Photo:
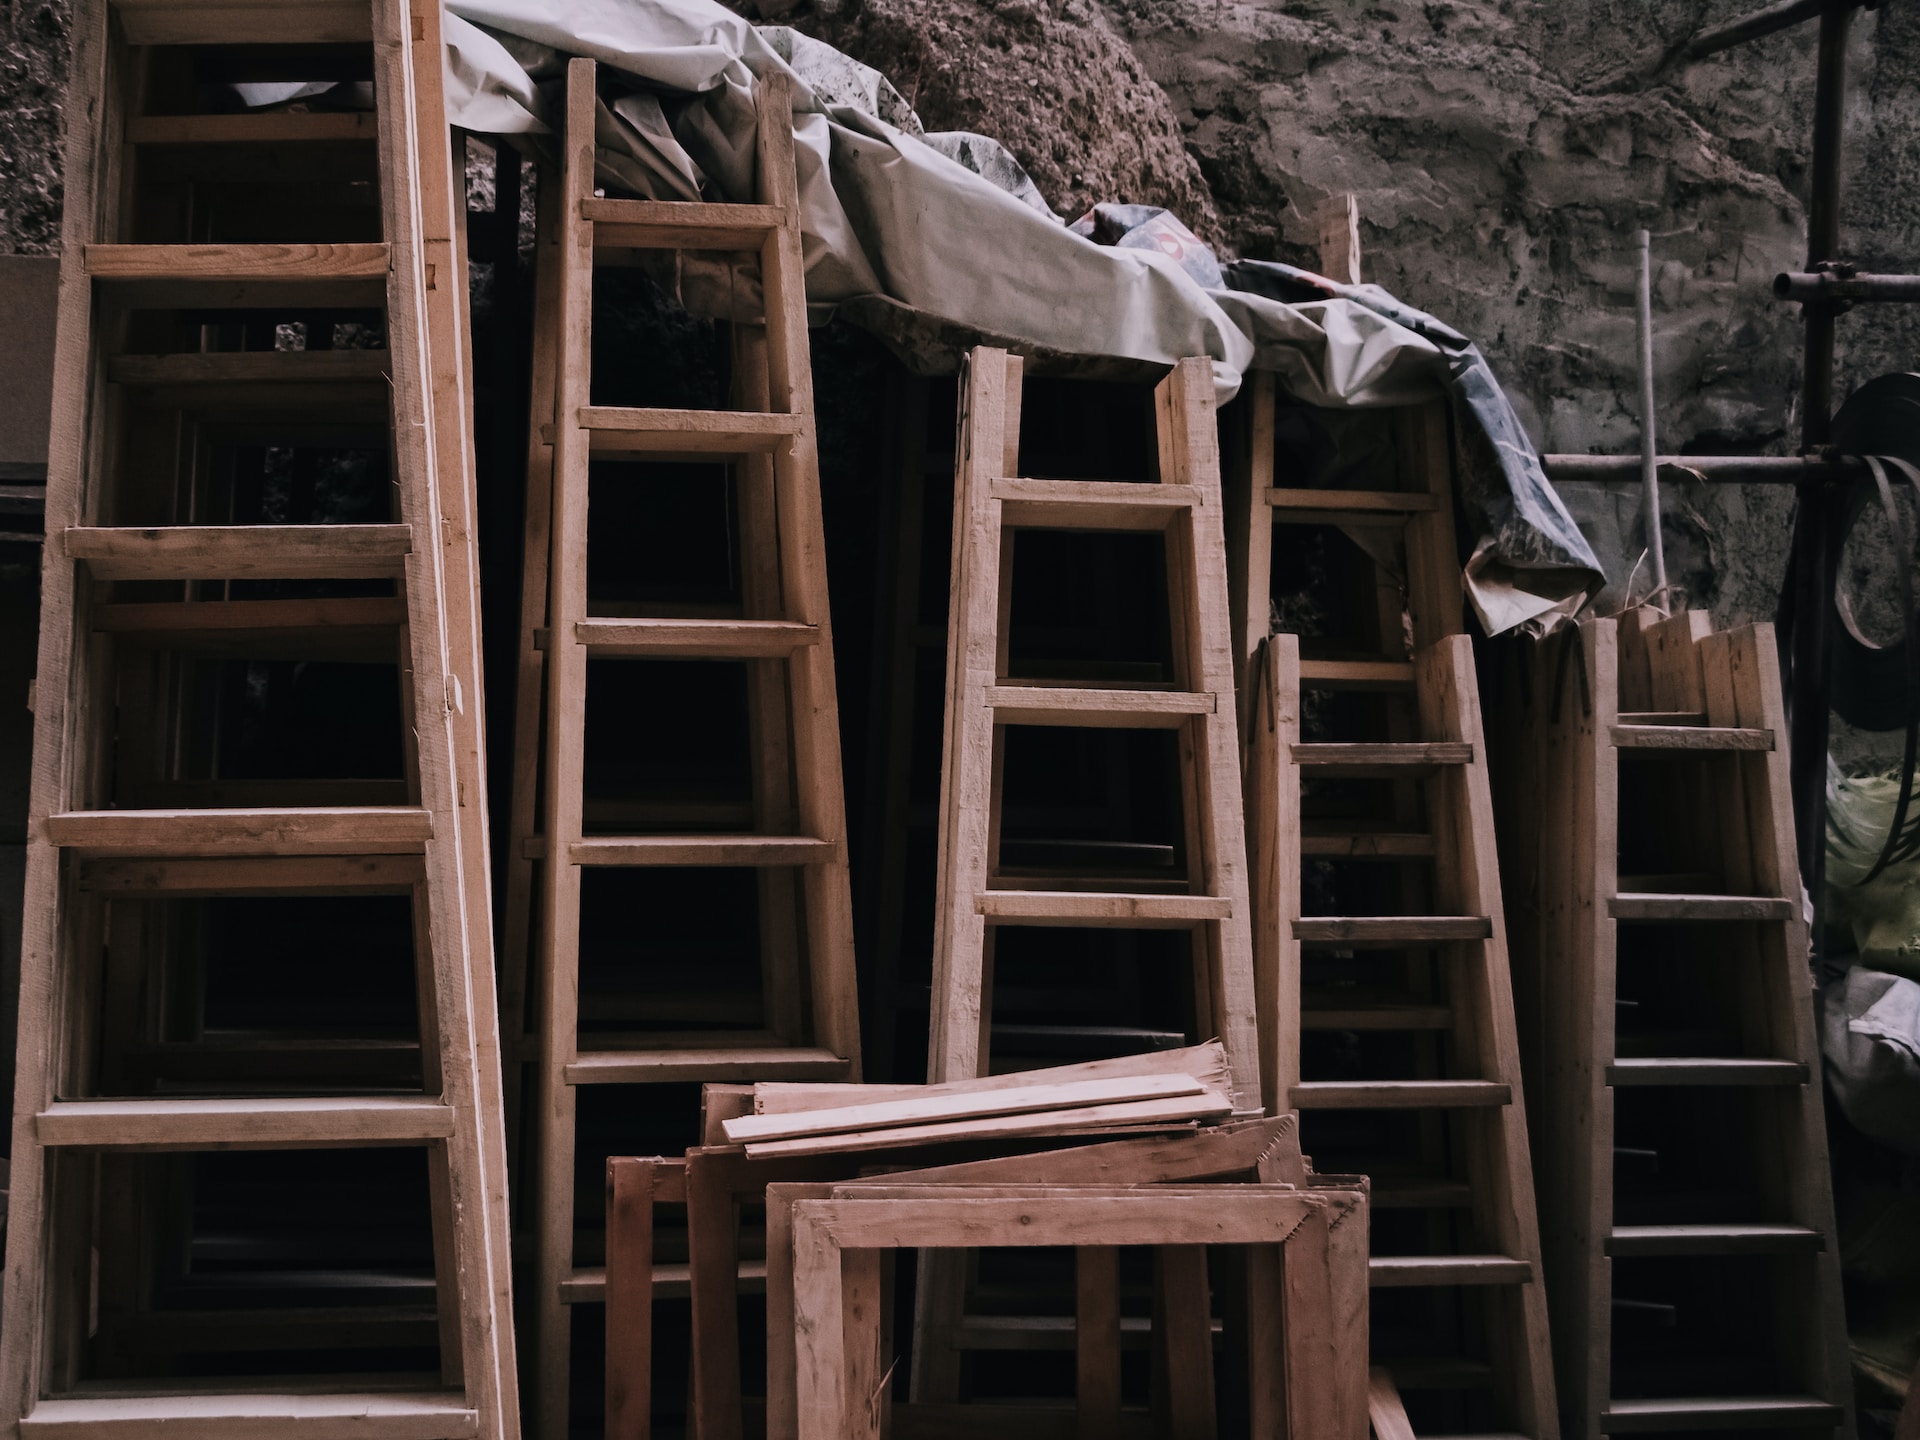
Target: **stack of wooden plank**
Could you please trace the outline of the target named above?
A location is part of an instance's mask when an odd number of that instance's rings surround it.
[[[694,1362],[689,1421],[694,1434],[738,1436],[763,1406],[768,1436],[1033,1434],[1244,1433],[1261,1436],[1361,1436],[1366,1432],[1366,1182],[1313,1175],[1299,1153],[1295,1116],[1206,1125],[1230,1114],[1224,1051],[1212,1042],[1189,1049],[934,1086],[775,1084],[707,1089],[708,1145],[675,1159],[618,1158],[609,1162],[608,1436],[648,1435],[653,1394],[651,1304],[662,1277],[651,1254],[655,1206],[686,1206]],[[1016,1356],[1022,1384],[963,1404],[895,1402],[913,1355],[955,1346]],[[1019,1275],[1018,1293],[977,1282],[968,1291],[983,1313],[946,1313],[923,1283],[910,1308],[903,1294],[914,1271],[893,1261],[898,1250],[965,1252],[985,1283],[997,1262]],[[765,1388],[748,1381],[739,1333],[744,1215],[764,1209]],[[1148,1350],[1148,1366],[1123,1366],[1123,1350]]]

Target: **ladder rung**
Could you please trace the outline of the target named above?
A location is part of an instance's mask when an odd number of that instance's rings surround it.
[[[1091,728],[1164,729],[1178,728],[1193,716],[1216,713],[1216,698],[1211,692],[1130,690],[1094,688],[1054,688],[1018,685],[997,685],[987,689],[987,701],[1001,723],[1040,726],[1070,726]]]
[[[606,1277],[604,1267],[583,1267],[575,1269],[561,1285],[561,1300],[568,1304],[603,1304],[605,1299]],[[652,1267],[652,1294],[655,1299],[685,1299],[690,1294],[690,1266],[685,1262],[656,1262]],[[758,1258],[743,1258],[737,1267],[737,1282],[741,1293],[759,1293],[764,1290],[766,1278],[766,1261]]]
[[[976,912],[1003,922],[1038,926],[1147,928],[1168,927],[1177,928],[1229,919],[1232,901],[1220,896],[1020,890],[992,890],[976,894]]]
[[[109,603],[93,606],[90,617],[94,630],[121,634],[186,635],[215,634],[240,640],[252,635],[269,636],[302,630],[333,631],[387,629],[407,623],[405,603],[397,597],[351,597],[260,600]]]
[[[1369,1285],[1376,1288],[1477,1285],[1510,1285],[1531,1283],[1533,1276],[1532,1266],[1526,1261],[1498,1255],[1460,1255],[1456,1256],[1374,1256],[1369,1259]]]
[[[591,452],[728,457],[773,452],[785,441],[804,432],[808,423],[803,416],[776,413],[588,406],[579,410],[579,426],[590,431]]]
[[[90,244],[85,247],[84,262],[89,277],[107,281],[324,281],[385,278],[390,268],[389,247],[383,242],[365,243],[226,245],[144,245]]]
[[[1613,1226],[1606,1241],[1606,1254],[1617,1257],[1653,1257],[1773,1254],[1823,1250],[1824,1238],[1817,1230],[1792,1224],[1686,1224],[1674,1225]]]
[[[571,1085],[658,1083],[743,1083],[765,1080],[840,1080],[850,1077],[851,1061],[826,1049],[773,1045],[595,1052],[583,1053],[562,1067],[566,1082]]]
[[[306,894],[409,890],[425,876],[419,854],[362,854],[198,859],[99,858],[86,860],[79,868],[79,888],[92,893],[187,896],[208,896],[244,894]]]
[[[1301,852],[1304,856],[1339,857],[1358,859],[1408,859],[1432,857],[1437,852],[1432,834],[1357,831],[1353,832],[1304,832],[1301,837]]]
[[[1399,777],[1411,772],[1430,773],[1440,767],[1467,765],[1473,762],[1473,746],[1467,742],[1433,742],[1425,743],[1311,743],[1290,745],[1293,764],[1314,771],[1317,777],[1338,778]]]
[[[575,842],[568,848],[571,862],[578,865],[620,867],[708,866],[717,867],[774,866],[800,866],[830,863],[840,856],[840,847],[833,842],[815,837],[695,834],[633,837],[593,837]]]
[[[1706,712],[1682,711],[1624,712],[1617,712],[1616,722],[1625,725],[1650,726],[1704,726],[1707,722]]]
[[[602,654],[617,656],[668,656],[684,658],[784,658],[819,641],[819,626],[795,622],[766,620],[647,618],[621,619],[609,618],[575,622],[576,641]]]
[[[1293,921],[1294,938],[1301,943],[1323,946],[1382,947],[1405,944],[1477,941],[1492,937],[1491,921],[1484,917],[1430,916],[1389,917],[1303,917]]]
[[[1453,1023],[1452,1009],[1446,1005],[1397,1002],[1366,1005],[1350,1002],[1319,1005],[1303,1004],[1299,1015],[1302,1030],[1333,1031],[1425,1031],[1449,1029]]]
[[[1621,1400],[1610,1400],[1600,1416],[1601,1432],[1611,1434],[1688,1431],[1737,1431],[1755,1429],[1795,1429],[1838,1426],[1845,1415],[1841,1407],[1811,1396],[1716,1396]]]
[[[1371,1187],[1370,1204],[1373,1209],[1458,1208],[1470,1205],[1472,1198],[1471,1188],[1464,1182],[1449,1180],[1382,1180],[1376,1178]]]
[[[418,1394],[399,1392],[282,1394],[258,1393],[40,1399],[20,1422],[21,1434],[57,1436],[65,1440],[153,1440],[157,1436],[189,1436],[196,1440],[256,1440],[266,1433],[289,1440],[467,1440],[478,1435],[478,1416],[459,1391]]]
[[[352,383],[379,384],[389,377],[392,353],[381,348],[303,351],[263,351],[114,356],[107,363],[108,380],[118,384],[141,387],[269,384],[311,386]],[[317,392],[314,403],[337,404],[337,396]]]
[[[367,854],[420,852],[432,837],[432,814],[419,807],[320,807],[303,809],[130,810],[65,812],[47,817],[48,841],[63,848],[175,857],[207,855],[265,856],[289,854]]]
[[[453,1108],[436,1100],[406,1097],[305,1098],[237,1097],[213,1099],[58,1101],[35,1117],[37,1139],[45,1146],[161,1149],[230,1148],[279,1148],[314,1145],[345,1146],[445,1139],[453,1134]]]
[[[1809,1070],[1807,1064],[1787,1059],[1705,1058],[1638,1058],[1617,1059],[1607,1066],[1606,1083],[1613,1086],[1793,1086],[1807,1084]]]
[[[1343,523],[1367,525],[1397,525],[1418,514],[1436,512],[1438,503],[1431,493],[1304,488],[1272,488],[1265,495],[1277,518],[1288,523]]]
[[[778,206],[592,198],[581,200],[581,218],[592,224],[595,249],[623,248],[638,249],[758,250],[767,237],[786,225],[786,211]]]
[[[1611,730],[1612,744],[1619,748],[1694,751],[1770,751],[1774,749],[1774,733],[1771,729],[1732,727],[1712,727],[1688,725],[1616,724]]]
[[[1198,503],[1199,488],[1191,485],[1099,481],[1049,480],[1008,477],[994,480],[989,488],[991,497],[1002,502],[1002,524],[1007,528],[1049,528],[1115,531],[1162,531]]]
[[[222,114],[133,117],[126,124],[126,140],[134,145],[205,145],[209,144],[374,141],[378,135],[377,115],[370,111],[347,112],[272,112],[256,114]]]
[[[270,1],[244,5],[226,0],[114,0],[113,12],[124,28],[126,42],[133,45],[200,45],[365,43],[372,39],[372,7],[363,0],[307,0],[295,7]]]
[[[1305,1082],[1290,1086],[1290,1100],[1297,1109],[1416,1109],[1497,1107],[1511,1103],[1511,1087],[1503,1082],[1476,1080],[1384,1080],[1380,1081]]]
[[[1415,683],[1411,662],[1398,661],[1303,659],[1298,663],[1302,687],[1361,691],[1410,689]]]
[[[398,576],[411,549],[411,527],[404,524],[344,525],[111,527],[68,527],[61,536],[69,558],[87,561],[95,578],[108,579],[376,578]]]
[[[1797,902],[1783,897],[1652,893],[1617,894],[1608,901],[1609,915],[1618,920],[1726,922],[1792,920],[1798,912]]]

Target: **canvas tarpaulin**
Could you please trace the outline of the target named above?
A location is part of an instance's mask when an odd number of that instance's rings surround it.
[[[673,199],[697,179],[718,199],[753,198],[754,74],[783,68],[794,76],[796,148],[809,303],[820,319],[837,310],[934,366],[950,365],[970,343],[1001,344],[1035,357],[1111,363],[1115,373],[1209,356],[1220,400],[1231,398],[1248,370],[1271,370],[1287,393],[1308,404],[1342,408],[1389,407],[1449,396],[1462,446],[1461,498],[1480,534],[1465,574],[1468,593],[1488,632],[1554,623],[1600,588],[1601,567],[1547,480],[1518,420],[1478,350],[1453,330],[1370,286],[1341,287],[1289,267],[1247,262],[1185,267],[1167,244],[1102,244],[1063,225],[1005,149],[987,136],[929,134],[882,75],[786,27],[758,27],[709,0],[448,0],[448,92],[452,123],[487,134],[545,134],[546,84],[560,75],[565,57],[589,56],[645,87],[601,110],[596,137],[600,170],[615,183]]]

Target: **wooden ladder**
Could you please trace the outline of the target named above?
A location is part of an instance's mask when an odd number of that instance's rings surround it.
[[[602,1295],[601,1277],[576,1267],[574,1208],[577,1086],[859,1078],[859,1039],[838,729],[788,80],[777,74],[757,82],[759,205],[597,198],[594,173],[595,66],[581,59],[569,64],[560,215],[557,396],[552,479],[552,572],[548,606],[539,997],[538,1156],[534,1193],[540,1236],[534,1305],[538,1332],[538,1434],[566,1434],[570,1301]],[[582,873],[585,866],[747,868],[786,874],[786,887],[761,884],[765,1028],[749,1032],[645,1033],[581,1049],[578,996]],[[588,663],[649,659],[752,662],[763,681],[750,683],[760,736],[758,827],[748,833],[589,834],[584,820]],[[757,254],[766,325],[736,328],[736,393],[748,403],[730,412],[596,407],[590,397],[591,312],[596,259],[655,249]],[[588,596],[589,465],[596,456],[640,463],[683,460],[735,465],[741,493],[742,614],[725,618],[597,615]]]
[[[0,1390],[0,1425],[26,1433],[133,1437],[158,1433],[500,1437],[518,1434],[486,867],[467,445],[462,294],[436,5],[346,0],[297,7],[86,0],[76,7],[35,736]],[[438,1374],[151,1379],[95,1376],[127,1321],[195,1328],[195,1316],[141,1308],[150,1187],[133,1173],[141,1156],[375,1147],[419,1151],[430,1197]],[[355,1070],[381,1048],[260,1040],[201,1046],[163,1088],[141,1066],[173,1052],[139,1027],[154,936],[142,909],[181,901],[388,896],[409,900],[420,1031],[415,1082]],[[184,746],[181,691],[154,687],[162,653],[398,661],[401,779],[362,781],[207,778]],[[294,423],[372,429],[392,479],[388,518],[332,523],[322,514],[241,517],[215,471],[221,436]],[[264,51],[269,71],[370,77],[375,109],[214,112],[196,100],[198,76],[236,75]],[[384,350],[275,343],[345,312],[384,332]],[[314,1317],[247,1311],[240,1328],[299,1349]],[[285,204],[290,177],[305,176],[304,204]]]
[[[1468,1386],[1491,1390],[1490,1415],[1501,1429],[1547,1440],[1557,1432],[1528,1142],[1485,749],[1471,644],[1463,634],[1444,407],[1436,403],[1368,418],[1394,445],[1395,488],[1355,489],[1276,485],[1276,404],[1272,376],[1254,375],[1229,440],[1234,458],[1235,612],[1246,714],[1248,806],[1265,1103],[1301,1111],[1306,1145],[1341,1143],[1337,1167],[1371,1174],[1375,1207],[1372,1282],[1377,1426],[1384,1435],[1406,1424],[1398,1390]],[[1364,537],[1366,559],[1354,555],[1360,632],[1341,648],[1303,656],[1300,635],[1267,633],[1276,526],[1321,525]],[[1309,913],[1307,873],[1371,897],[1385,914]],[[1435,1361],[1405,1352],[1457,1328],[1481,1335],[1485,1359]]]
[[[1824,1128],[1821,1064],[1812,1018],[1807,935],[1796,863],[1777,649],[1770,625],[1714,634],[1704,611],[1661,620],[1636,610],[1619,620],[1593,619],[1534,648],[1505,713],[1511,723],[1502,804],[1516,912],[1516,952],[1529,996],[1528,1092],[1539,1116],[1541,1200],[1566,1429],[1571,1436],[1714,1429],[1747,1433],[1852,1434],[1851,1386]],[[1747,1365],[1728,1363],[1727,1334],[1748,1351]]]

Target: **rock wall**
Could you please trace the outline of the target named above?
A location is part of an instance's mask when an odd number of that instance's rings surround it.
[[[70,11],[67,0],[11,0],[0,14],[0,254],[47,254],[58,249],[61,197],[61,102],[65,86]]]

